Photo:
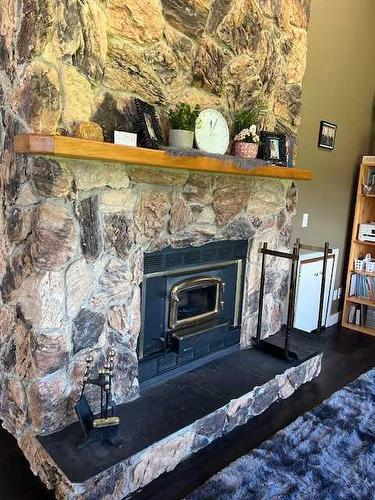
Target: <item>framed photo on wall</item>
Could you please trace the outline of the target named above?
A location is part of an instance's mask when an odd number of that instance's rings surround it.
[[[337,125],[326,121],[321,121],[320,124],[318,144],[318,147],[325,149],[334,150],[337,127]]]
[[[286,166],[287,164],[286,138],[285,134],[281,134],[270,132],[261,131],[260,136],[260,142],[261,144],[259,157],[263,159],[271,162],[276,165]]]
[[[139,139],[139,146],[152,149],[159,149],[159,146],[163,145],[163,140],[160,125],[154,107],[147,103],[139,99],[135,99],[135,102],[137,114],[137,131]]]

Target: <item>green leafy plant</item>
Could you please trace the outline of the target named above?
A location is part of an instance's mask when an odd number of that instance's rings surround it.
[[[168,114],[170,121],[171,129],[179,130],[183,130],[194,131],[195,127],[196,121],[200,112],[200,106],[196,105],[193,107],[186,103],[179,103],[173,108],[169,109]]]
[[[267,107],[264,101],[258,99],[251,108],[239,111],[235,114],[234,121],[234,134],[236,135],[240,133],[244,129],[249,129],[253,125],[257,125],[260,117],[266,114],[267,110]]]

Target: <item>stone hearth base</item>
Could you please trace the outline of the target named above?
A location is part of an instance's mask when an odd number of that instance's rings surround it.
[[[285,399],[292,395],[300,386],[318,376],[321,369],[322,354],[318,354],[297,366],[293,366],[278,374],[262,385],[256,387],[242,396],[231,400],[225,405],[151,445],[101,472],[80,483],[70,481],[65,473],[60,469],[35,436],[25,436],[20,440],[20,445],[29,461],[33,471],[39,475],[48,488],[54,488],[57,499],[91,499],[95,498],[119,500],[138,489],[143,487],[163,473],[172,470],[182,461],[214,440],[246,422],[253,417],[263,412],[272,404],[280,399]]]

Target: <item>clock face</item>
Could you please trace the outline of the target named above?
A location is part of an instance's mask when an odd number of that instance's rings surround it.
[[[225,153],[229,144],[229,131],[227,123],[222,114],[215,110],[211,109],[207,109],[202,111],[199,115],[196,123],[195,132],[196,143],[199,149],[210,153],[221,154]]]

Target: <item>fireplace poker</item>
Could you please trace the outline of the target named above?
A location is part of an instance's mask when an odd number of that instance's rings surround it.
[[[103,395],[104,397],[103,390],[103,386],[104,385],[100,384],[101,403],[101,407],[100,405],[101,411],[100,409],[101,420],[104,416],[103,405]],[[99,380],[102,378],[103,371],[104,370],[100,369],[98,371],[99,378],[98,376]]]
[[[105,386],[104,384],[105,396],[105,418],[108,419],[109,399],[109,390],[110,386],[109,381],[109,365],[110,364],[106,363],[104,365],[104,374],[105,380],[104,378]]]
[[[93,356],[91,355],[87,355],[86,360],[86,366],[84,374],[81,392],[80,399],[83,397],[84,392],[87,381],[88,381],[91,369],[91,364],[93,361]]]
[[[107,362],[109,365],[109,393],[111,397],[111,416],[114,416],[114,410],[112,400],[112,381],[114,370],[114,358],[116,354],[116,352],[112,349],[111,348],[108,354],[108,358]]]

